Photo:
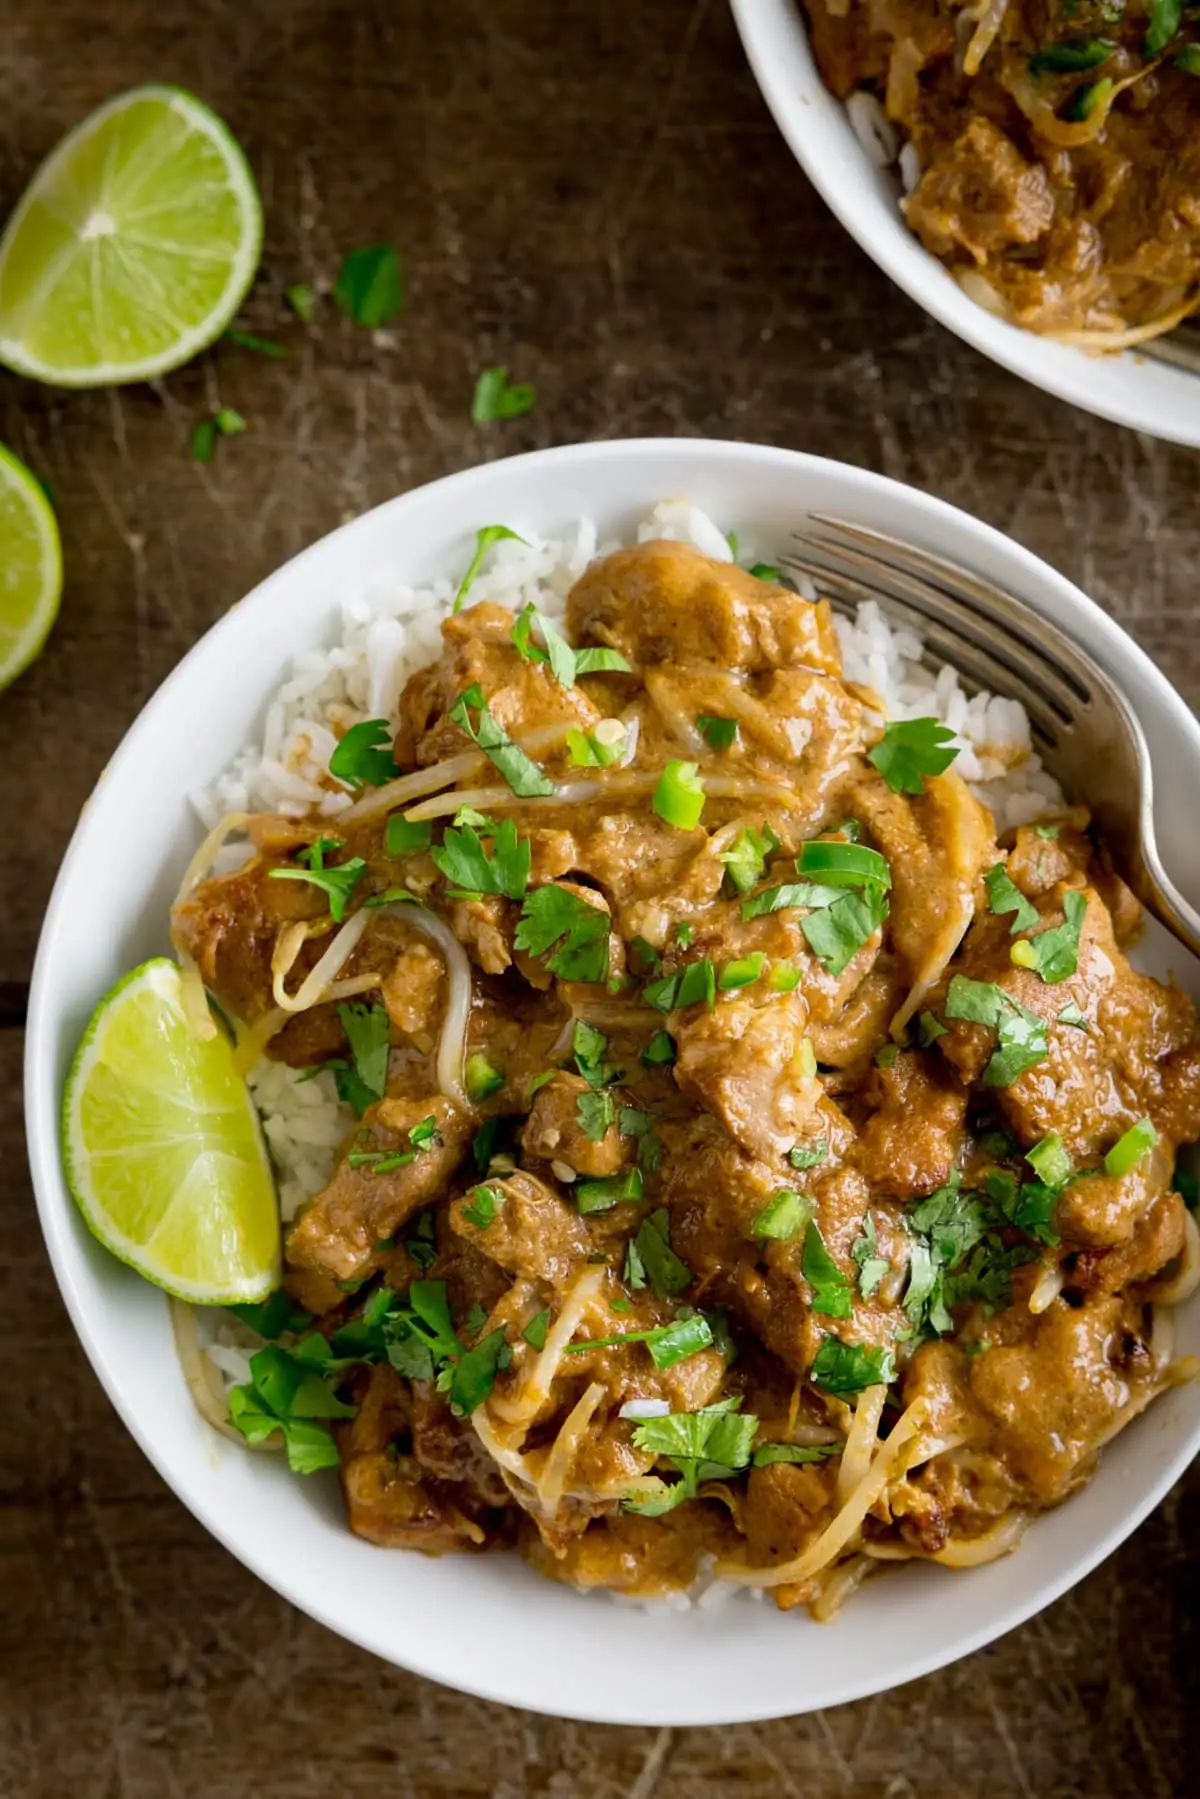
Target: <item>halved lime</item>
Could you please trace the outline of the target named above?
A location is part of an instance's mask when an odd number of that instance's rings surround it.
[[[57,614],[62,582],[61,546],[56,520],[43,488],[25,466],[0,445],[0,615],[0,690],[17,677],[38,653]]]
[[[174,369],[216,338],[230,322],[252,281],[261,252],[262,214],[254,179],[241,149],[220,119],[194,97],[179,89],[157,86],[134,89],[109,101],[77,126],[39,168],[0,240],[0,363],[56,386],[81,387],[145,380]]]
[[[68,1185],[89,1227],[103,1245],[160,1288],[199,1305],[261,1299],[279,1283],[280,1229],[274,1186],[253,1103],[234,1066],[233,1048],[223,1033],[202,1041],[192,1033],[184,1012],[180,972],[173,962],[159,957],[125,976],[100,1002],[77,1052],[67,1081],[63,1117],[63,1149]]]

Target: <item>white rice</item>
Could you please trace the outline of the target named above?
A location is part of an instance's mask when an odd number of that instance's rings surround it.
[[[902,138],[896,124],[888,118],[878,97],[864,89],[849,95],[845,102],[846,114],[856,137],[874,167],[884,171],[896,169],[905,197],[913,192],[920,178],[920,161],[915,146]]]
[[[300,652],[268,707],[262,741],[248,744],[225,773],[191,799],[206,829],[229,810],[270,810],[297,817],[313,807],[332,818],[351,804],[351,795],[325,786],[328,760],[340,732],[364,717],[393,716],[407,676],[439,654],[441,621],[450,613],[459,583],[448,576],[423,587],[381,585],[342,600],[337,642],[330,648]],[[954,731],[960,750],[955,766],[993,812],[999,831],[1052,812],[1063,803],[1061,792],[1032,750],[1027,716],[1019,702],[984,693],[968,696],[952,667],[926,668],[921,640],[907,626],[893,625],[875,602],[836,622],[848,679],[874,689],[892,719],[934,715]],[[323,1070],[310,1079],[281,1064],[263,1060],[249,1078],[276,1173],[281,1215],[285,1222],[332,1178],[339,1146],[356,1124],[352,1110],[338,1100],[332,1073]],[[470,591],[471,602],[492,601],[516,610],[531,602],[544,614],[561,617],[570,587],[594,557],[619,546],[599,541],[595,522],[583,518],[562,536],[502,541],[492,548]],[[721,527],[683,495],[661,501],[637,530],[637,542],[663,538],[690,543],[710,557],[730,561],[734,553]],[[245,1379],[245,1350],[257,1341],[231,1324],[223,1327],[208,1352],[227,1380]],[[742,541],[738,556],[747,566],[757,560],[758,548]],[[247,851],[232,845],[217,867],[233,866]]]

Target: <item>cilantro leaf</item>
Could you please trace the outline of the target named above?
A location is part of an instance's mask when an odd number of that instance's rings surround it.
[[[711,1011],[715,1005],[716,975],[712,960],[706,958],[688,964],[676,974],[648,984],[643,991],[643,1000],[652,1007],[664,1013],[703,1002]]]
[[[487,1185],[479,1185],[472,1190],[471,1204],[462,1206],[462,1217],[478,1229],[485,1229],[493,1220],[498,1210],[503,1206],[504,1194],[494,1187]]]
[[[478,684],[472,684],[457,698],[448,715],[495,766],[517,797],[549,796],[555,792],[554,784],[541,768],[511,739],[493,717]],[[478,724],[472,725],[470,715],[472,709],[478,711]]]
[[[516,947],[544,959],[549,971],[565,981],[600,983],[608,979],[610,919],[607,912],[590,904],[569,889],[550,882],[526,894],[515,936]]]
[[[531,862],[531,846],[528,838],[518,838],[515,821],[507,819],[495,829],[490,857],[476,829],[470,825],[446,830],[442,844],[431,849],[432,859],[449,884],[452,897],[478,896],[485,893],[499,895],[514,900],[522,898],[528,885]]]
[[[895,1377],[894,1359],[890,1349],[841,1342],[836,1337],[826,1335],[809,1370],[809,1377],[813,1384],[825,1391],[838,1396],[854,1395],[872,1386],[890,1383]]]
[[[739,728],[738,721],[734,718],[710,715],[699,715],[696,720],[696,728],[710,748],[720,751],[730,748],[737,739]]]
[[[1020,966],[1036,970],[1043,981],[1049,984],[1059,984],[1077,971],[1081,932],[1087,904],[1086,897],[1080,892],[1073,890],[1066,893],[1063,900],[1064,922],[1014,944],[1011,953],[1013,960]]]
[[[330,758],[329,773],[356,791],[365,785],[382,786],[400,774],[391,749],[392,730],[385,718],[364,720],[353,726],[343,735]]]
[[[661,1165],[662,1147],[656,1133],[654,1113],[623,1105],[619,1111],[619,1132],[622,1137],[635,1139],[638,1163],[649,1173],[657,1173]]]
[[[611,1094],[603,1090],[591,1090],[577,1094],[576,1111],[578,1123],[583,1134],[589,1141],[596,1142],[601,1141],[616,1121],[616,1104]]]
[[[475,1052],[468,1056],[464,1068],[464,1082],[468,1096],[473,1103],[480,1104],[504,1087],[505,1074],[495,1067],[484,1052]]]
[[[810,946],[832,975],[838,976],[887,919],[889,908],[885,892],[879,887],[871,884],[860,891],[845,892],[824,908],[809,912],[801,919],[801,929]]]
[[[312,1322],[312,1314],[297,1307],[281,1286],[260,1302],[241,1302],[223,1308],[266,1339],[274,1339],[287,1332],[299,1332]]]
[[[887,1259],[878,1255],[876,1228],[873,1214],[868,1210],[864,1217],[862,1233],[851,1246],[851,1258],[859,1268],[859,1293],[864,1298],[872,1297],[885,1275],[890,1272],[891,1264]]]
[[[288,867],[277,867],[269,870],[269,878],[296,880],[310,884],[328,894],[330,914],[336,923],[344,922],[348,900],[365,871],[366,864],[363,858],[356,857],[343,864],[329,868],[315,867],[305,870]]]
[[[838,1318],[848,1317],[851,1312],[852,1285],[829,1253],[817,1224],[810,1221],[805,1238],[802,1257],[802,1272],[812,1289],[811,1310],[821,1315]]]
[[[641,1061],[648,1066],[663,1066],[672,1064],[676,1060],[677,1054],[675,1042],[666,1030],[659,1030],[654,1033],[640,1057]]]
[[[931,1011],[925,1010],[920,1013],[917,1020],[916,1034],[919,1047],[928,1048],[939,1038],[947,1034],[947,1028]]]
[[[755,1450],[753,1456],[753,1466],[757,1468],[780,1464],[806,1464],[818,1462],[842,1454],[845,1445],[841,1443],[829,1443],[804,1446],[775,1442],[764,1444]]]
[[[350,1045],[354,1076],[371,1099],[382,1099],[386,1090],[390,1042],[388,1013],[382,1005],[356,1005],[341,1003],[337,1007],[337,1013]]]
[[[579,1073],[593,1089],[609,1085],[618,1077],[620,1071],[603,1060],[608,1041],[604,1034],[595,1027],[582,1020],[576,1020],[573,1028],[572,1043],[572,1053]]]
[[[522,1338],[538,1351],[544,1349],[551,1318],[551,1309],[545,1306],[521,1332]]]
[[[1090,1028],[1086,1016],[1075,1002],[1070,1002],[1056,1016],[1056,1022],[1088,1032]]]
[[[532,410],[536,399],[536,389],[532,383],[509,383],[507,366],[496,366],[482,370],[476,381],[471,410],[472,423],[482,424],[524,416]]]
[[[1010,934],[1014,935],[1039,923],[1040,916],[1036,908],[1015,885],[1002,863],[998,862],[983,875],[991,912],[996,915],[1014,913]]]
[[[801,882],[773,886],[741,902],[741,918],[745,921],[791,907],[828,907],[845,896],[839,889],[831,885]]]
[[[641,1421],[634,1427],[633,1438],[636,1448],[670,1462],[682,1476],[659,1497],[626,1500],[626,1509],[647,1516],[660,1516],[685,1500],[696,1497],[701,1480],[727,1478],[748,1466],[759,1419],[752,1414],[741,1415],[733,1409],[739,1402],[733,1399],[691,1414],[681,1413]]]
[[[983,1085],[1007,1086],[1023,1072],[1044,1059],[1049,1052],[1046,1023],[1036,1014],[1024,1008],[1001,987],[956,974],[952,978],[947,992],[945,1014],[947,1018],[977,1023],[996,1030],[998,1044],[982,1074]]]
[[[1179,31],[1182,25],[1184,0],[1150,0],[1149,11],[1149,26],[1144,42],[1145,54],[1152,57],[1159,54]]]
[[[332,291],[335,302],[354,323],[370,329],[379,328],[393,321],[404,309],[404,289],[399,257],[393,246],[375,245],[351,250],[345,255],[337,280]]]
[[[751,826],[743,829],[726,849],[718,853],[718,859],[724,864],[731,883],[739,894],[745,894],[762,878],[767,858],[780,848],[780,841],[768,823],[764,821],[761,832]]]
[[[868,759],[879,771],[893,792],[921,795],[924,791],[924,777],[940,774],[949,767],[959,753],[957,747],[945,747],[953,744],[954,733],[934,718],[924,717],[888,723],[880,741],[868,754]]]
[[[457,591],[452,610],[456,613],[460,611],[468,593],[482,565],[488,549],[495,543],[506,540],[511,540],[523,543],[528,542],[509,527],[498,524],[493,524],[478,529],[476,533],[476,545],[473,555]]]
[[[400,857],[417,853],[430,847],[432,839],[432,828],[429,821],[411,821],[402,814],[396,813],[388,818],[385,833],[385,846],[388,857]]]
[[[669,1214],[666,1208],[658,1208],[644,1220],[627,1246],[624,1279],[635,1290],[642,1290],[648,1285],[658,1298],[673,1298],[682,1293],[692,1281],[692,1271],[670,1246]]]
[[[252,1384],[232,1388],[228,1401],[231,1422],[251,1445],[264,1442],[277,1431],[282,1432],[289,1467],[295,1474],[308,1475],[339,1464],[340,1456],[331,1433],[326,1426],[310,1420],[292,1418],[284,1420],[273,1415],[256,1393]]]
[[[497,1373],[507,1368],[512,1361],[512,1350],[501,1327],[490,1333],[472,1348],[461,1354],[455,1362],[449,1388],[451,1409],[461,1415],[470,1415],[491,1393]]]
[[[565,1353],[577,1354],[592,1350],[638,1343],[645,1344],[656,1367],[663,1370],[712,1345],[714,1340],[711,1328],[702,1314],[694,1312],[686,1316],[682,1314],[670,1324],[604,1338],[569,1344]]]
[[[575,650],[549,618],[544,616],[530,603],[525,606],[515,622],[511,634],[513,643],[525,660],[548,663],[558,685],[565,689],[574,688],[580,675],[603,672],[631,672],[631,666],[620,652],[604,647],[593,647]],[[532,631],[535,626],[540,629],[546,648],[541,648],[533,641]]]

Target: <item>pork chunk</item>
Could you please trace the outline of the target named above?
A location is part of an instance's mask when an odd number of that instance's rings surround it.
[[[390,1238],[408,1217],[442,1192],[468,1145],[472,1121],[439,1095],[421,1099],[385,1098],[369,1108],[327,1187],[310,1202],[287,1237],[286,1261],[344,1283],[363,1279],[372,1268],[379,1243]],[[437,1121],[437,1138],[415,1152],[411,1161],[397,1167],[360,1158],[405,1155],[413,1151],[408,1132],[429,1115]]]
[[[1008,137],[986,118],[976,115],[952,143],[940,149],[929,163],[905,208],[908,221],[927,249],[940,258],[964,252],[979,266],[1014,246],[1035,244],[1050,229],[1056,212],[1048,173],[1042,165],[1028,163]]]
[[[633,1142],[620,1136],[617,1117],[618,1101],[608,1094],[594,1094],[588,1082],[572,1072],[561,1071],[537,1092],[520,1137],[526,1155],[547,1162],[558,1162],[589,1178],[612,1176],[633,1161]],[[606,1098],[612,1121],[595,1136],[596,1124],[589,1129],[583,1128],[591,1113],[603,1107]]]
[[[855,1162],[874,1191],[902,1200],[928,1194],[945,1184],[964,1144],[967,1090],[940,1058],[927,1053],[905,1051],[898,1054],[890,1067],[874,1067],[864,1096],[872,1109],[855,1148]]]
[[[695,1008],[671,1016],[671,1030],[677,1042],[676,1079],[681,1090],[699,1101],[720,1120],[731,1136],[754,1156],[781,1157],[800,1135],[822,1092],[806,1034],[807,1012],[798,992],[760,1006],[747,995],[724,999],[712,1013]]]
[[[682,664],[711,663],[720,667],[762,671],[799,665],[835,675],[841,672],[840,654],[827,602],[809,603],[785,589],[757,579],[733,565],[714,562],[686,544],[656,541],[617,551],[589,566],[568,597],[568,620],[574,641],[599,643],[618,649],[637,670],[660,663]]]

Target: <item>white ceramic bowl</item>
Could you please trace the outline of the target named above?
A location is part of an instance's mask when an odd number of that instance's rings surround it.
[[[63,1182],[57,1118],[67,1062],[98,997],[122,971],[167,947],[167,909],[198,834],[184,795],[215,774],[261,726],[265,703],[292,652],[319,644],[335,627],[338,598],[389,576],[418,581],[464,565],[474,528],[492,520],[548,531],[589,513],[605,532],[629,531],[658,498],[683,492],[769,554],[809,508],[859,516],[973,565],[1082,636],[1125,686],[1144,724],[1157,765],[1163,853],[1190,893],[1200,892],[1200,837],[1190,825],[1200,773],[1200,727],[1145,656],[1084,596],[1029,553],[953,508],[867,472],[786,451],[732,443],[645,440],[554,450],[489,464],[400,497],[332,534],[269,578],[198,643],[142,712],[99,782],[68,850],[46,918],[32,985],[26,1074],[31,1161],[42,1223],[59,1282],[79,1335],[115,1407],[156,1467],[203,1524],[256,1574],[333,1630],[394,1662],[472,1692],[554,1714],[622,1723],[715,1723],[787,1715],[872,1693],[929,1671],[986,1643],[1062,1593],[1114,1548],[1164,1494],[1200,1443],[1200,1389],[1175,1390],[1108,1449],[1096,1480],[1064,1508],[1038,1522],[1015,1557],[970,1574],[917,1565],[868,1585],[831,1626],[740,1598],[715,1609],[641,1611],[547,1583],[509,1555],[436,1559],[373,1548],[347,1531],[334,1478],[294,1479],[276,1458],[248,1454],[213,1433],[194,1411],[177,1364],[162,1296],[102,1251],[82,1226]],[[1192,1307],[1180,1343],[1200,1352],[1200,1309]]]
[[[1009,325],[977,305],[909,230],[898,207],[900,188],[893,174],[877,168],[864,151],[841,104],[822,84],[809,46],[801,0],[731,0],[736,21],[759,86],[786,140],[814,186],[859,245],[913,300],[949,329],[1003,366],[1050,393],[1105,418],[1170,441],[1200,447],[1200,377],[1134,352],[1099,358]]]

